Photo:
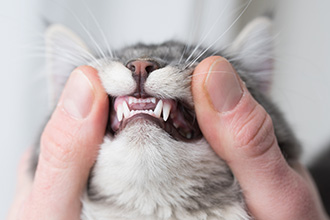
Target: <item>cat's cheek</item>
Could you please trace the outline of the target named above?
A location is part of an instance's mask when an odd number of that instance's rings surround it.
[[[132,74],[130,70],[126,68],[122,63],[116,62],[113,61],[106,64],[102,69],[98,69],[99,71],[99,76],[106,91],[106,92],[112,96],[122,96],[133,93],[136,89],[136,83],[132,76]]]
[[[171,99],[178,100],[185,100],[187,103],[192,105],[193,101],[192,100],[192,96],[190,87],[191,83],[191,76],[190,78],[191,70],[181,71],[180,69],[170,66],[167,67],[163,68],[155,71],[150,74],[145,84],[145,91],[149,94],[158,97]]]

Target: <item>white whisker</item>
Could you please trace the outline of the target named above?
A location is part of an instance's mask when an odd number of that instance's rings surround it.
[[[195,73],[189,76],[189,78],[193,79],[194,77],[202,75],[207,75],[217,73],[229,73],[228,71],[224,71],[218,70],[220,71],[212,70],[211,71],[207,71],[203,72]]]
[[[242,11],[238,16],[220,36],[212,43],[197,56],[194,60],[189,63],[186,67],[187,68],[191,67],[195,62],[199,59],[213,46],[230,30],[243,14],[247,9],[251,3],[252,1],[253,0],[248,0],[248,2]]]
[[[77,50],[81,53],[79,53],[80,57],[85,59],[86,61],[85,63],[92,61],[99,63],[95,56],[85,49],[80,46],[79,46],[76,44],[69,45],[69,44],[64,46],[66,47],[61,47],[57,45],[53,42],[48,42],[54,45],[51,47],[55,47],[54,48],[64,52],[68,54],[75,55],[75,56],[79,55],[75,53],[71,49]],[[61,40],[61,38],[60,38],[57,40]],[[57,39],[55,36],[54,39]]]
[[[96,18],[95,17],[94,15],[89,8],[86,3],[86,1],[82,1],[84,2],[84,5],[87,10],[89,14],[92,18],[94,22],[99,30],[99,32],[100,32],[104,42],[105,42],[107,49],[107,50],[109,53],[111,58],[113,58],[114,57],[108,40],[105,35],[105,34]]]
[[[186,63],[191,59],[194,54],[198,49],[204,42],[210,34],[214,29],[216,24],[218,24],[218,23],[220,19],[223,15],[225,11],[229,5],[229,1],[227,1],[227,3],[222,11],[218,17],[209,30],[204,36],[200,42],[201,43],[198,43],[195,47],[195,48],[190,55],[186,60],[185,63]]]
[[[56,3],[64,9],[68,11],[75,19],[82,28],[85,33],[86,33],[88,37],[94,45],[95,46],[97,51],[96,51],[99,55],[99,56],[104,58],[105,59],[106,59],[106,55],[105,54],[98,43],[97,43],[95,39],[90,32],[74,12],[73,10],[60,4],[58,2]]]

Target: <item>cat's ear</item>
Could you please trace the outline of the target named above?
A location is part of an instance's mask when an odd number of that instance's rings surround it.
[[[46,71],[48,79],[49,97],[49,102],[50,108],[54,107],[61,93],[70,74],[72,70],[81,65],[86,64],[86,61],[91,53],[87,46],[82,39],[78,37],[75,33],[66,27],[62,25],[58,24],[53,24],[47,28],[45,35],[46,59]]]
[[[267,93],[270,89],[270,85],[272,80],[273,66],[273,44],[272,21],[267,17],[260,17],[255,19],[246,26],[241,32],[235,40],[230,49],[230,52],[234,59],[238,59],[241,66],[246,72],[250,76],[252,76],[260,90]]]

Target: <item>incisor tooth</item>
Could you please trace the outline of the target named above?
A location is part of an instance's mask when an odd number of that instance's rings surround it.
[[[128,106],[125,100],[123,103],[123,109],[124,117],[127,118],[130,116],[130,111]]]
[[[165,102],[163,106],[163,120],[166,121],[167,121],[168,118],[170,113],[171,107],[171,105],[170,104]]]
[[[163,106],[163,102],[161,99],[157,104],[156,108],[154,110],[154,114],[158,117],[160,117],[162,110]]]
[[[123,109],[122,105],[118,105],[117,110],[117,117],[119,122],[121,122],[123,118]]]

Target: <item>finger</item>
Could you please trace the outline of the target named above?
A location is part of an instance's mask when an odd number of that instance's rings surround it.
[[[7,219],[8,220],[14,220],[18,219],[18,210],[20,210],[20,208],[23,202],[24,202],[31,191],[32,185],[32,179],[29,168],[30,168],[30,161],[32,150],[32,148],[29,148],[23,155],[21,159],[18,167],[17,178],[17,183],[15,195],[14,200],[8,214]]]
[[[192,88],[198,122],[205,137],[217,154],[227,162],[241,186],[247,201],[248,207],[252,213],[260,219],[285,219],[289,216],[293,217],[293,210],[297,210],[297,205],[300,210],[300,214],[304,214],[301,219],[311,218],[308,213],[311,204],[309,190],[303,179],[288,166],[279,149],[275,135],[271,118],[260,104],[255,101],[229,62],[221,57],[210,57],[198,65],[195,70],[192,84]],[[289,201],[283,207],[283,201]],[[281,213],[277,212],[281,209]]]
[[[57,106],[41,137],[40,155],[32,191],[26,206],[24,219],[78,219],[81,211],[80,197],[88,179],[89,172],[96,158],[99,146],[102,142],[104,135],[107,122],[108,112],[108,98],[102,86],[95,69],[87,66],[83,66],[75,70],[71,75],[67,83]]]

